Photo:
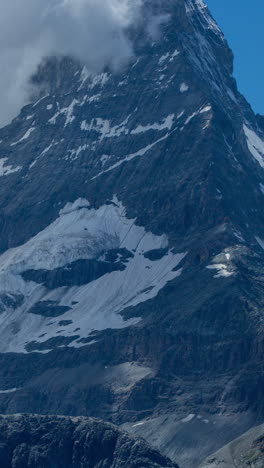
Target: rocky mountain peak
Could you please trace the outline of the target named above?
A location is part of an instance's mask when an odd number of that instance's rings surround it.
[[[263,324],[263,252],[264,138],[262,124],[238,90],[232,74],[233,56],[221,32],[201,1],[180,1],[151,2],[153,12],[147,16],[151,27],[130,32],[134,42],[134,57],[120,70],[106,68],[91,74],[86,65],[69,57],[48,59],[38,70],[33,82],[42,90],[41,96],[25,106],[11,124],[0,130],[0,359],[0,411],[68,414],[100,417],[125,426],[129,431],[141,434],[184,467],[196,467],[200,461],[263,418],[262,384]]]

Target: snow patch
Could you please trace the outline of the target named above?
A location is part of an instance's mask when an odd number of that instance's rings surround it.
[[[0,293],[23,296],[25,301],[15,309],[6,309],[0,316],[0,352],[26,352],[25,343],[34,341],[40,344],[51,338],[66,337],[75,337],[69,346],[80,347],[86,345],[81,340],[94,332],[110,328],[117,329],[136,324],[140,319],[135,317],[125,321],[120,314],[123,310],[154,298],[167,283],[181,275],[182,269],[176,269],[187,253],[175,253],[168,249],[168,240],[165,235],[157,236],[137,225],[136,220],[127,218],[124,206],[115,197],[112,202],[95,209],[90,208],[88,201],[80,198],[73,203],[69,203],[61,210],[57,219],[46,228],[23,245],[9,250],[0,256]],[[23,280],[22,273],[29,270],[51,270],[64,267],[80,259],[99,259],[104,262],[104,253],[114,249],[125,249],[131,253],[124,263],[122,269],[112,271],[89,283],[81,286],[62,287],[52,290],[46,289],[45,285]],[[41,301],[53,301],[59,306],[66,307],[67,312],[59,317],[52,318],[29,313],[30,308]],[[150,260],[145,253],[161,249],[167,249],[162,257],[154,261]],[[70,323],[64,329],[59,324],[62,318]],[[80,329],[76,334],[76,328]]]
[[[49,153],[51,149],[55,146],[59,144],[58,142],[54,142],[54,140],[52,140],[51,144],[45,148],[44,149],[38,157],[30,164],[29,169],[33,169],[31,168],[34,167],[40,159],[48,153]]]
[[[131,134],[137,134],[149,131],[149,130],[153,130],[160,131],[167,129],[171,130],[173,123],[175,115],[173,114],[168,115],[163,121],[163,123],[159,124],[158,123],[150,124],[144,126],[140,125],[136,127],[137,128],[133,130],[132,129]]]
[[[260,237],[256,236],[255,238],[262,249],[264,250],[264,239],[263,241]]]
[[[163,64],[163,62],[167,60],[170,56],[170,53],[169,52],[165,54],[160,57],[159,61],[159,65]]]
[[[115,126],[111,127],[111,123],[109,120],[105,120],[101,118],[97,118],[93,119],[89,124],[85,120],[81,122],[81,126],[80,127],[82,131],[94,131],[100,134],[100,141],[106,138],[112,138],[121,136],[123,134],[128,135],[129,131],[126,127],[130,117],[129,115],[124,121],[119,124]]]
[[[12,167],[11,165],[5,166],[5,164],[8,159],[9,158],[1,158],[0,161],[0,177],[9,175],[9,174],[17,172],[21,170],[23,168],[19,166],[17,167]]]
[[[209,265],[205,268],[212,270],[217,270],[217,274],[213,276],[216,278],[225,277],[229,277],[233,275],[235,273],[232,271],[230,271],[228,265],[224,264],[211,264],[213,265]]]
[[[102,164],[103,167],[106,163],[111,157],[110,155],[102,155],[100,158],[100,160]]]
[[[186,423],[190,422],[196,417],[195,414],[189,414],[188,416],[183,419],[182,420],[183,423]]]
[[[166,61],[172,62],[180,53],[180,51],[176,49],[173,53],[168,52],[160,57],[159,60],[159,65],[163,65]]]
[[[88,86],[89,89],[92,89],[96,87],[97,86],[102,87],[109,81],[110,77],[111,76],[107,73],[102,73],[94,76],[93,77],[91,81]]]
[[[68,156],[67,156],[63,159],[67,160],[69,159],[73,161],[79,158],[80,153],[86,151],[89,147],[88,143],[83,145],[81,145],[76,149],[72,149],[67,151],[67,153],[70,155]]]
[[[183,93],[187,92],[189,90],[189,86],[185,83],[183,83],[185,82],[181,83],[180,88],[180,92]]]
[[[247,141],[248,148],[251,153],[261,166],[263,169],[264,167],[264,141],[252,130],[247,126],[244,123],[243,128]]]
[[[0,394],[6,394],[13,393],[19,390],[18,388],[11,388],[13,389],[4,390],[0,390]]]
[[[36,107],[42,100],[46,99],[49,95],[45,95],[43,96],[39,99],[33,104],[33,107]]]
[[[192,113],[186,120],[184,125],[188,125],[189,122],[195,117],[200,114],[206,113],[211,111],[212,107],[208,105],[208,106],[203,107],[199,109],[199,110]]]
[[[35,129],[35,127],[30,127],[32,128],[29,128],[25,134],[17,141],[11,144],[11,146],[14,146],[25,140],[29,138],[31,134]]]
[[[112,171],[126,162],[133,160],[133,159],[144,155],[149,152],[152,148],[162,141],[168,138],[169,136],[172,132],[168,133],[164,136],[150,144],[136,152],[125,156],[123,159],[117,162],[108,168],[102,171],[91,179],[92,180],[93,180],[99,177],[103,174]]]
[[[75,116],[73,115],[75,106],[79,104],[79,101],[75,99],[73,99],[73,100],[69,106],[62,109],[55,113],[53,117],[52,117],[47,121],[51,124],[56,124],[57,118],[61,115],[65,115],[65,122],[64,127],[66,127],[70,124],[75,120]]]
[[[81,209],[90,207],[90,205],[89,201],[83,198],[80,198],[75,201],[76,202],[70,203],[72,202],[67,203],[64,208],[60,210],[59,215],[65,215]]]

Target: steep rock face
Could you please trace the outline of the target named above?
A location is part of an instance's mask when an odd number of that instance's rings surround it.
[[[0,451],[1,467],[6,468],[109,468],[134,468],[138,467],[153,468],[178,468],[177,465],[164,458],[156,451],[152,449],[141,439],[134,438],[112,426],[99,421],[85,418],[71,418],[50,416],[22,415],[0,417]]]
[[[215,454],[211,456],[202,464],[200,468],[233,468],[237,467],[242,468],[259,468],[263,467],[264,461],[264,425],[261,425],[250,430],[239,438],[224,447]]]
[[[0,338],[0,412],[28,412],[95,416],[107,419],[145,436],[182,465],[190,468],[263,418],[263,353],[264,137],[260,121],[237,90],[232,73],[232,54],[222,34],[201,0],[148,1],[142,16],[149,14],[168,15],[157,40],[147,40],[140,27],[134,32],[135,57],[128,67],[116,73],[106,70],[95,76],[88,73],[85,67],[68,58],[61,60],[49,59],[35,78],[44,93],[39,100],[25,107],[10,125],[0,130]]]

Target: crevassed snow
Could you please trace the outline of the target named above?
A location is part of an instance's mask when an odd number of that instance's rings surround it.
[[[9,158],[1,158],[0,161],[0,177],[9,175],[9,174],[17,172],[21,170],[22,168],[21,166],[15,167],[10,166],[12,165],[8,165],[6,166],[5,164],[8,159]]]
[[[31,134],[35,129],[35,127],[30,127],[32,128],[29,128],[25,134],[17,141],[11,144],[11,146],[14,146],[25,140],[29,138]]]
[[[43,342],[51,338],[62,336],[70,337],[78,335],[83,339],[95,330],[103,330],[107,328],[122,328],[137,323],[138,318],[125,321],[119,313],[126,308],[134,306],[155,297],[166,284],[181,274],[181,269],[176,269],[186,253],[176,254],[169,250],[162,258],[153,262],[144,256],[144,252],[168,247],[168,240],[165,235],[156,236],[136,224],[136,220],[127,218],[125,208],[115,197],[113,203],[102,206],[98,209],[90,209],[88,200],[80,199],[66,205],[54,222],[24,245],[11,249],[0,256],[0,293],[25,296],[24,303],[15,310],[8,309],[0,315],[0,351],[5,352],[25,352],[25,344],[30,341]],[[32,269],[43,269],[50,270],[64,266],[79,259],[101,258],[103,251],[124,247],[134,255],[126,261],[124,270],[111,272],[86,285],[52,290],[47,290],[43,285],[24,281],[20,273]],[[72,307],[69,311],[57,318],[50,318],[28,313],[29,308],[40,301],[56,301],[58,305]],[[73,321],[70,325],[62,327],[58,324],[62,320]],[[77,339],[68,346],[84,346]],[[76,333],[76,327],[81,329]]]
[[[137,134],[149,131],[150,130],[154,130],[161,131],[167,129],[171,130],[173,123],[175,115],[173,114],[169,114],[163,121],[163,123],[159,124],[160,123],[149,124],[144,126],[142,125],[137,126],[134,130],[131,131],[131,134]]]
[[[243,127],[244,131],[247,141],[247,143],[249,150],[253,156],[258,162],[261,166],[263,169],[264,167],[264,141],[252,130],[246,125],[244,123]]]

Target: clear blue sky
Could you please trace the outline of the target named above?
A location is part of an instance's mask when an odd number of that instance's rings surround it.
[[[255,111],[264,115],[264,0],[204,0],[223,31],[235,56],[235,63],[234,74],[238,82],[239,89],[249,102]]]

